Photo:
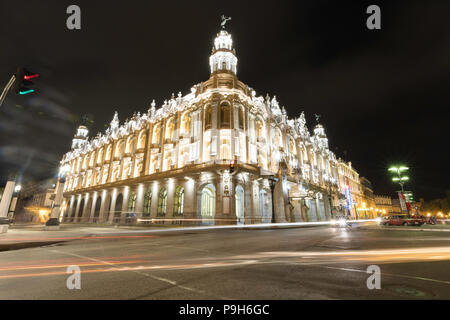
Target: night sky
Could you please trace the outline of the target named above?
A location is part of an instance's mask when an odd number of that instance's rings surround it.
[[[238,78],[256,90],[258,95],[275,95],[290,117],[296,117],[304,110],[311,130],[315,124],[314,115],[319,113],[329,139],[330,148],[340,157],[350,161],[360,174],[372,182],[376,194],[394,195],[398,187],[392,184],[386,169],[390,164],[403,163],[411,167],[411,182],[407,187],[418,197],[429,199],[443,196],[449,187],[448,152],[449,144],[450,60],[449,1],[298,1],[287,2],[277,1],[79,1],[50,0],[34,1],[0,1],[0,85],[4,87],[18,66],[24,66],[42,75],[35,85],[39,93],[22,97],[10,95],[0,109],[0,186],[5,183],[9,171],[18,169],[24,181],[55,176],[61,156],[69,150],[72,137],[82,114],[89,114],[94,121],[90,135],[103,131],[117,109],[121,122],[132,116],[134,111],[146,112],[152,100],[156,100],[158,107],[174,93],[188,93],[192,85],[209,79],[208,60],[214,38],[219,29],[221,14],[232,16],[226,28],[232,35],[238,58]],[[82,30],[72,32],[66,28],[66,8],[72,4],[80,5],[82,13]],[[373,31],[366,28],[366,7],[374,3],[381,7],[382,29]]]

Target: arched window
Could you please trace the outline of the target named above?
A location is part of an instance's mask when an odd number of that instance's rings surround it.
[[[114,213],[114,217],[120,217],[122,211],[123,195],[121,194],[119,194],[116,199]]]
[[[169,139],[169,140],[173,139],[174,135],[174,122],[173,118],[172,118],[167,121],[167,122],[165,134],[165,139]]]
[[[202,223],[205,224],[214,224],[215,208],[215,189],[213,185],[209,184],[202,189],[201,198],[201,213]]]
[[[182,186],[178,186],[175,190],[174,201],[174,209],[173,214],[174,216],[178,216],[183,215],[184,199],[184,189]]]
[[[151,210],[152,191],[153,190],[149,190],[145,193],[144,198],[144,203],[143,212],[143,216],[150,216]]]
[[[240,129],[244,129],[244,124],[245,114],[244,107],[241,107],[239,110],[239,127]]]
[[[303,145],[303,159],[304,161],[308,161],[308,154],[306,149]]]
[[[221,107],[220,108],[220,127],[223,128],[230,128],[230,106],[226,103],[222,103]]]
[[[136,146],[136,138],[134,137],[130,137],[127,142],[126,150],[126,154],[127,153],[133,154],[135,152]]]
[[[110,144],[107,148],[106,154],[105,157],[105,161],[107,160],[111,160],[111,157],[112,147]]]
[[[147,135],[146,134],[144,129],[139,135],[138,144],[138,149],[140,149],[145,148],[145,144]]]
[[[205,129],[211,129],[212,127],[212,109],[211,105],[208,105],[205,109]]]
[[[187,136],[191,135],[190,134],[191,118],[188,112],[185,112],[182,117],[181,124],[181,129],[182,135]]]
[[[122,139],[117,145],[115,152],[115,157],[121,157],[123,153],[124,146],[124,142]]]
[[[128,199],[128,203],[127,212],[134,212],[136,207],[136,201],[137,197],[135,192],[131,192]]]
[[[291,154],[295,155],[297,154],[296,151],[295,143],[293,139],[291,137],[289,140],[289,150]]]
[[[92,152],[90,156],[89,165],[89,167],[93,167],[95,162],[95,152]]]
[[[263,126],[263,122],[259,119],[257,119],[256,122],[256,136],[259,137],[264,137]]]
[[[96,199],[96,202],[94,212],[94,217],[97,218],[98,218],[100,213],[101,203],[102,198],[100,197]]]
[[[158,203],[157,216],[165,216],[166,212],[167,202],[167,191],[165,188],[161,188],[161,189],[158,196]]]
[[[244,191],[242,187],[243,186],[238,185],[235,190],[235,211],[238,224],[240,224],[244,223]]]
[[[152,140],[152,144],[159,144],[160,142],[161,129],[161,125],[160,124],[156,124],[153,130]]]
[[[88,155],[87,155],[83,158],[82,169],[86,169],[87,165],[88,157]]]
[[[102,162],[103,154],[103,148],[102,148],[98,151],[97,160],[97,164],[100,164]]]

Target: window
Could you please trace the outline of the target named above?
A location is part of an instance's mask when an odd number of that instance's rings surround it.
[[[128,206],[127,211],[130,212],[134,212],[136,207],[136,199],[137,197],[135,192],[131,192],[128,201]]]
[[[150,216],[151,210],[152,190],[149,190],[145,193],[144,198],[144,203],[143,212],[143,216]]]
[[[105,160],[111,160],[111,152],[112,148],[110,144],[107,148],[106,157],[105,155]]]
[[[144,130],[140,133],[139,138],[138,142],[139,140],[138,149],[140,149],[145,148],[145,144],[147,135],[146,134]]]
[[[124,144],[123,140],[121,140],[117,145],[115,153],[115,157],[119,157],[121,156],[123,152]]]
[[[178,186],[175,190],[174,203],[174,208],[173,215],[175,216],[179,216],[183,215],[184,197],[184,189],[182,186]]]
[[[126,153],[134,154],[136,146],[136,138],[134,137],[130,137],[128,140],[126,149]]]
[[[165,139],[172,140],[174,136],[174,123],[173,118],[172,118],[167,121],[165,136]]]
[[[212,109],[210,105],[208,105],[205,109],[205,129],[211,129],[212,125]]]
[[[223,128],[230,128],[230,107],[228,104],[224,103],[223,103],[220,108],[220,127]]]
[[[189,113],[186,112],[183,116],[182,118],[181,125],[181,131],[183,136],[188,136],[190,135],[190,131],[191,119]]]
[[[158,198],[158,203],[157,216],[165,216],[166,212],[167,202],[167,190],[164,188],[162,188],[159,193]]]
[[[103,148],[102,148],[98,151],[97,160],[97,164],[100,164],[102,162],[103,154]]]
[[[244,109],[242,106],[239,110],[239,127],[240,129],[244,129],[244,124],[245,114]]]
[[[152,138],[152,143],[155,144],[159,144],[160,142],[161,129],[161,125],[160,124],[156,124],[154,128]]]

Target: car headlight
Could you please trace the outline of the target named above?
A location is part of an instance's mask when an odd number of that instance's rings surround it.
[[[339,219],[338,223],[339,225],[339,226],[343,227],[347,225],[347,221],[344,219]]]
[[[378,223],[381,223],[382,219],[381,217],[378,217],[374,220]]]

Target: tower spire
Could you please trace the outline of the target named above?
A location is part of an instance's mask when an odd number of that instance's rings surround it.
[[[237,58],[233,46],[233,42],[230,34],[225,30],[225,26],[227,21],[231,20],[231,17],[227,17],[224,15],[222,15],[221,29],[214,40],[214,44],[210,58],[210,65],[211,73],[222,71],[227,71],[236,74],[237,70]]]

